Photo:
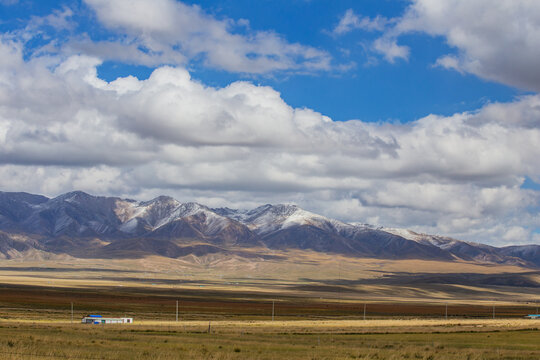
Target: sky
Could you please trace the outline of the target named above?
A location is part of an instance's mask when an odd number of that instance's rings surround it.
[[[402,228],[496,245],[540,243],[540,66],[540,2],[533,0],[277,0],[72,0],[60,1],[0,0],[0,190],[56,195],[73,190],[144,200],[167,194],[181,201],[196,201],[212,207],[251,208],[267,203],[289,203],[343,221]]]

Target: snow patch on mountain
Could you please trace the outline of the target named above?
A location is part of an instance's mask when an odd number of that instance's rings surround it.
[[[456,240],[451,238],[433,235],[418,233],[408,229],[396,228],[382,228],[383,231],[405,238],[405,239],[415,241],[422,244],[431,245],[436,246],[442,249],[448,249],[452,247],[458,243],[463,243],[463,241]]]
[[[477,250],[482,249],[491,251],[495,247],[479,243],[459,240],[452,238],[443,236],[418,233],[408,229],[392,228],[383,228],[383,231],[385,231],[395,235],[400,236],[406,239],[415,241],[422,244],[435,246],[441,249],[451,251],[461,250],[462,248],[469,247]]]
[[[295,205],[280,204],[276,205],[267,204],[251,210],[235,210],[227,208],[213,209],[218,213],[233,219],[245,225],[258,234],[268,234],[295,226],[300,226],[311,225],[325,230],[334,231],[338,231],[353,227],[352,225],[344,223],[340,221],[328,218],[302,209]]]
[[[0,229],[55,238],[65,237],[73,239],[92,237],[121,241],[129,237],[193,238],[199,241],[215,241],[218,245],[233,244],[303,248],[332,253],[360,254],[366,256],[410,257],[447,259],[449,254],[457,259],[490,263],[526,264],[540,266],[540,246],[520,246],[501,248],[453,239],[448,237],[418,233],[407,229],[377,227],[362,223],[346,223],[307,211],[295,205],[265,205],[249,210],[237,210],[226,208],[212,209],[194,202],[181,203],[173,198],[165,196],[142,202],[112,197],[97,197],[78,191],[61,195],[52,199],[25,193],[0,193]],[[64,252],[64,244],[58,247]],[[6,243],[6,249],[13,246]]]
[[[117,207],[115,211],[122,223],[119,227],[119,230],[125,233],[132,233],[136,232],[140,224],[148,224],[148,231],[154,231],[175,221],[195,216],[198,216],[204,226],[204,230],[205,234],[210,235],[214,234],[222,230],[229,224],[231,220],[224,216],[217,214],[206,206],[194,202],[182,203],[172,198],[162,196],[147,202],[129,203],[121,201],[117,202]]]

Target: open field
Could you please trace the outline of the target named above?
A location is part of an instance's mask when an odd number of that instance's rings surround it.
[[[296,263],[284,261],[282,274],[277,274],[278,265],[265,261],[244,262],[229,260],[206,258],[195,261],[164,259],[116,260],[112,262],[104,260],[77,260],[28,262],[0,261],[0,319],[22,319],[65,318],[72,302],[77,317],[96,312],[111,316],[128,315],[141,320],[170,320],[174,314],[177,299],[181,318],[186,320],[229,319],[267,320],[271,315],[272,302],[275,302],[275,314],[281,319],[358,319],[363,317],[366,307],[366,318],[410,317],[443,318],[448,307],[448,318],[491,318],[495,307],[496,317],[519,317],[536,312],[540,299],[539,272],[518,267],[482,265],[471,263],[424,262],[415,260],[401,261],[344,258],[341,264],[332,263],[336,259],[319,256],[317,272],[313,265],[300,257]]]
[[[311,319],[363,319],[364,305],[367,319],[400,318],[444,318],[446,313],[446,304],[427,302],[371,301],[362,302],[331,300],[316,298],[305,298],[274,294],[274,300],[267,294],[244,292],[218,291],[210,289],[161,290],[136,288],[124,288],[120,289],[102,288],[83,289],[42,287],[18,285],[0,285],[0,319],[38,320],[47,319],[65,320],[70,318],[70,304],[74,303],[74,314],[77,319],[89,313],[98,313],[110,316],[131,316],[141,320],[165,321],[174,319],[176,300],[179,300],[179,315],[182,320],[221,320],[225,319],[258,320],[267,320],[271,318],[272,308],[272,301],[274,301],[276,318],[286,320]],[[477,304],[453,303],[448,305],[448,318],[491,318],[493,314],[493,304]],[[496,302],[496,317],[506,317],[521,318],[527,314],[536,312],[536,308],[533,304]]]
[[[540,321],[523,319],[524,314],[535,313],[540,300],[539,271],[510,266],[494,266],[471,263],[446,263],[409,260],[338,259],[321,257],[311,262],[298,253],[298,261],[250,261],[216,258],[114,260],[63,260],[27,262],[0,261],[0,359],[59,358],[64,359],[370,359],[540,359]],[[80,318],[88,313],[135,317],[134,325],[95,326],[79,324]],[[175,322],[176,300],[179,300],[179,322]],[[74,304],[74,322],[71,323],[70,303]],[[275,321],[271,321],[273,301],[275,305]]]
[[[248,259],[217,255],[199,257],[189,256],[177,259],[158,257],[149,257],[141,259],[74,259],[70,258],[34,261],[0,260],[0,284],[13,285],[27,285],[52,288],[109,289],[111,293],[120,292],[125,288],[153,291],[157,294],[165,292],[171,293],[216,291],[222,293],[244,293],[263,298],[289,297],[330,300],[345,302],[385,301],[416,302],[420,299],[424,302],[486,305],[495,302],[513,304],[540,301],[540,270],[507,265],[482,264],[471,262],[454,262],[411,260],[360,259],[334,255],[328,255],[306,251],[273,252],[274,259]]]
[[[56,323],[0,322],[0,351],[3,359],[55,358],[84,359],[532,359],[538,359],[540,355],[540,331],[522,320],[506,321],[495,321],[483,320],[456,322],[444,322],[396,320],[382,321],[364,323],[343,321],[321,322],[248,322],[218,322],[212,324],[208,333],[208,323],[199,322],[150,324],[118,325],[109,326]]]

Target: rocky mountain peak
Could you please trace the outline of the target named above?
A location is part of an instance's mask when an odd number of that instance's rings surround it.
[[[73,191],[58,196],[52,199],[51,200],[55,202],[63,201],[70,202],[76,202],[80,203],[98,198],[82,191]]]
[[[145,202],[109,197],[94,196],[81,191],[74,191],[51,199],[26,193],[0,193],[0,231],[28,234],[44,240],[28,246],[37,246],[44,251],[57,251],[73,252],[72,248],[89,244],[86,239],[103,239],[115,249],[121,249],[136,240],[149,253],[158,253],[167,248],[166,254],[176,254],[177,242],[191,242],[211,244],[215,246],[260,246],[264,248],[286,249],[307,249],[321,252],[380,258],[408,258],[452,261],[456,259],[479,262],[540,265],[540,246],[536,245],[501,248],[438,236],[423,234],[403,229],[378,228],[346,223],[319,215],[290,204],[266,204],[250,210],[238,210],[227,208],[211,209],[204,205],[194,202],[182,203],[169,196],[160,196]],[[11,242],[5,242],[3,253],[8,254]]]

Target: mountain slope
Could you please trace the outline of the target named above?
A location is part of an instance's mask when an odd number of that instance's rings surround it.
[[[76,237],[83,236],[101,236],[115,233],[120,222],[115,214],[114,209],[116,202],[121,200],[119,198],[103,197],[96,197],[79,191],[64,194],[35,206],[33,213],[24,220],[21,224],[24,230],[31,233],[54,237],[62,235]]]
[[[237,211],[229,209],[217,209],[218,211],[242,222],[261,236],[265,244],[270,248],[283,249],[291,248],[306,249],[329,253],[343,253],[360,257],[372,257],[398,259],[411,258],[417,258],[437,260],[454,260],[455,257],[440,248],[426,244],[422,244],[382,230],[363,225],[352,225],[309,212],[293,205],[272,205],[268,204],[249,211]]]
[[[93,196],[77,190],[51,199],[39,195],[0,192],[0,232],[0,258],[22,257],[32,251],[66,254],[76,257],[142,257],[146,255],[156,255],[175,258],[194,253],[201,254],[217,252],[243,254],[242,248],[256,248],[262,255],[270,249],[289,250],[296,249],[358,257],[397,259],[416,259],[446,261],[465,260],[485,263],[508,264],[540,267],[540,245],[514,246],[501,248],[434,235],[420,234],[405,229],[376,228],[366,225],[349,224],[304,210],[294,205],[268,204],[249,210],[237,210],[226,208],[212,209],[194,202],[182,203],[170,197],[160,196],[149,201],[138,201],[113,197]],[[248,256],[254,256],[251,249]]]
[[[463,241],[447,237],[417,233],[410,230],[398,229],[385,229],[385,231],[392,233],[417,242],[421,244],[433,246],[445,251],[460,259],[471,261],[490,263],[525,265],[536,264],[532,256],[527,257],[517,256],[523,247],[517,245],[513,250],[506,248],[499,248],[483,244]],[[540,259],[536,259],[540,264]]]
[[[22,221],[23,221],[33,214],[35,207],[47,201],[48,198],[38,195],[34,195],[26,193],[12,193],[0,192],[0,228],[7,230],[23,230],[20,226]]]
[[[504,247],[499,250],[503,255],[515,257],[529,262],[539,267],[540,267],[540,245],[526,245],[522,246],[514,246]]]

